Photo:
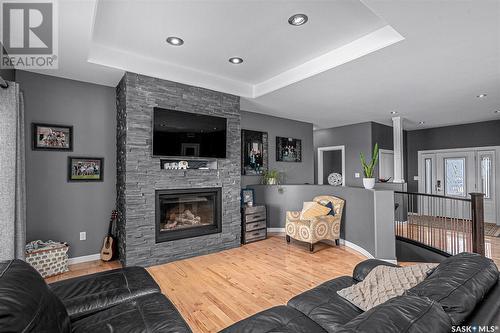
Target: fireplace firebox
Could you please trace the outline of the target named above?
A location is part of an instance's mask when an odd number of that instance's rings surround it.
[[[221,210],[221,188],[203,188],[199,189],[182,189],[156,190],[156,243],[194,237],[221,232],[221,223],[222,219]]]

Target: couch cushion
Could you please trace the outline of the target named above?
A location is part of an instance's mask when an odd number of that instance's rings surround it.
[[[497,282],[499,275],[498,269],[493,261],[477,254],[467,253],[462,253],[451,257],[450,257],[441,262],[431,275],[419,284],[406,292],[409,295],[413,295],[427,297],[440,303],[443,308],[450,317],[454,325],[459,325],[466,317],[472,313],[477,303],[481,301],[488,292]]]
[[[401,296],[407,290],[421,282],[427,277],[427,273],[432,269],[438,265],[422,263],[406,267],[390,267],[382,265],[375,267],[366,277],[363,281],[351,286],[338,291],[339,295],[364,311],[366,311],[397,296]]]
[[[9,260],[0,263],[0,332],[70,332],[70,321],[66,311],[62,303],[51,291],[39,273],[32,267],[28,264],[20,260]]]
[[[353,285],[356,281],[350,277],[343,276],[324,283],[291,299],[288,303],[288,305],[300,311],[309,317],[329,332],[335,332],[339,326],[348,322],[355,317],[362,313],[362,311],[343,298],[338,295],[337,291]]]
[[[221,333],[304,333],[325,333],[325,331],[313,321],[305,316],[304,314],[290,307],[284,306],[277,306],[254,315],[248,318],[234,324],[221,331]]]
[[[141,267],[126,267],[126,268],[107,271],[56,282],[49,285],[52,290],[62,301],[66,307],[71,319],[73,320],[110,307],[143,295],[160,292],[160,288],[145,269]]]
[[[437,302],[424,298],[413,296],[398,296],[358,316],[335,332],[340,333],[366,333],[397,333],[404,332],[408,333],[417,332],[433,332],[431,333],[449,332],[451,328],[451,324],[450,319]]]
[[[157,332],[168,333],[182,333],[191,332],[189,327],[172,303],[162,294],[156,293],[137,298],[91,315],[87,317],[77,320],[72,323],[74,333],[78,333],[89,332],[93,333],[108,332],[130,332],[137,333],[142,332],[153,333]]]
[[[481,302],[476,306],[474,310],[465,320],[461,325],[474,325],[479,323],[486,326],[497,326],[500,322],[500,279],[490,290]]]
[[[312,219],[319,216],[323,216],[327,215],[330,211],[331,209],[320,204],[315,202],[305,202],[304,205],[300,218],[304,220]]]
[[[383,266],[396,267],[400,267],[400,266],[384,261],[376,259],[368,259],[358,264],[357,264],[353,271],[353,277],[357,282],[363,281],[366,276],[370,273],[372,269],[378,266],[385,265]]]

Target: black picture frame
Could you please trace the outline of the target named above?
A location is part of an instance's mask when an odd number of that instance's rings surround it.
[[[68,182],[102,182],[104,179],[104,158],[100,157],[90,157],[72,156],[68,156],[68,169],[67,178]],[[74,167],[76,163],[80,162],[81,163],[85,161],[89,164],[94,162],[98,162],[99,167],[98,169],[99,173],[97,178],[95,174],[89,175],[74,175]],[[85,164],[81,166],[85,169]],[[94,168],[96,166],[91,166]],[[95,172],[94,170],[90,172]]]
[[[73,126],[69,125],[56,124],[38,123],[32,123],[32,150],[51,151],[73,151]],[[56,143],[53,147],[48,144],[44,145],[40,142],[44,140],[50,140],[47,138],[42,139],[41,136],[42,135],[50,136],[48,134],[42,133],[41,129],[45,129],[46,132],[52,132],[65,134],[66,141],[69,141],[65,147],[58,146]],[[55,141],[60,140],[60,135],[56,134],[54,140]]]
[[[254,189],[242,189],[241,192],[241,205],[244,206],[248,204],[250,202],[254,203],[255,199],[255,193]]]
[[[242,129],[241,134],[241,175],[250,176],[261,176],[264,172],[268,170],[268,133],[252,130]],[[257,150],[260,154],[253,155],[253,150]]]
[[[276,161],[283,162],[302,162],[302,150],[301,139],[290,138],[280,137],[276,136]]]

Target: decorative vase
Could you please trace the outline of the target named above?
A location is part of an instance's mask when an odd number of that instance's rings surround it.
[[[267,180],[267,184],[270,185],[276,185],[277,183],[277,179],[275,178],[268,178]]]
[[[373,189],[375,185],[375,178],[363,178],[363,184],[365,188],[366,189]]]

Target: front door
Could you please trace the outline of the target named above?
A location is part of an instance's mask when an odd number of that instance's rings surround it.
[[[485,194],[484,204],[485,212],[485,222],[496,223],[497,219],[496,209],[495,150],[465,149],[463,150],[458,150],[427,152],[420,152],[419,169],[419,192],[457,198],[470,198],[469,192],[481,192]],[[446,214],[449,216],[453,215],[460,218],[470,218],[470,212],[465,210],[461,211],[456,207],[446,207]]]

